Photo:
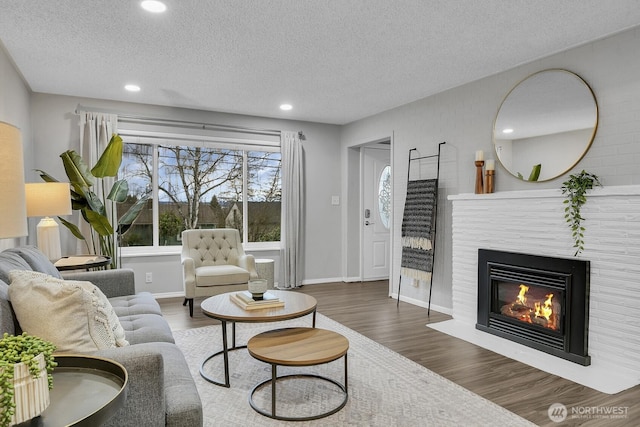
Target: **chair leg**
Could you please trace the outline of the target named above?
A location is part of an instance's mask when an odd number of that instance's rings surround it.
[[[194,302],[193,298],[185,298],[183,305],[184,307],[187,303],[188,301],[189,305],[189,311],[190,317],[193,317],[193,308]]]

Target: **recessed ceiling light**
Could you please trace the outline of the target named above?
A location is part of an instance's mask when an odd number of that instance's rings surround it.
[[[282,104],[281,106],[280,104],[280,109],[284,111],[288,111],[292,109],[293,108],[291,104]]]
[[[140,86],[133,84],[129,84],[125,85],[125,90],[132,92],[138,92],[141,90]]]
[[[505,134],[509,134],[513,132],[514,130],[510,128],[506,128],[501,131]]]
[[[141,7],[147,11],[154,13],[160,13],[165,12],[167,8],[165,4],[159,1],[155,0],[146,0],[141,2]]]

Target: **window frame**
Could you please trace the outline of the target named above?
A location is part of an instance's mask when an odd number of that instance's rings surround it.
[[[122,138],[125,144],[129,143],[151,145],[155,146],[153,151],[152,199],[153,244],[149,246],[132,246],[120,248],[122,256],[146,256],[181,253],[181,245],[163,246],[159,245],[159,190],[157,184],[158,165],[159,161],[157,146],[167,145],[182,146],[197,146],[208,148],[237,150],[242,152],[243,160],[243,194],[248,190],[248,151],[281,152],[280,141],[271,141],[264,139],[237,138],[233,137],[192,134],[126,129],[119,129],[118,133]],[[263,242],[248,242],[248,197],[242,197],[243,221],[242,240],[244,249],[256,251],[263,250],[279,250],[281,246],[281,241]]]

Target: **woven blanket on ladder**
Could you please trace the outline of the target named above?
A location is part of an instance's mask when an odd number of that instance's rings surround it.
[[[417,281],[430,281],[433,269],[433,240],[434,232],[433,228],[435,217],[437,198],[437,179],[417,180],[408,182],[406,199],[402,225],[402,248],[401,275],[416,280],[413,285],[417,285]]]

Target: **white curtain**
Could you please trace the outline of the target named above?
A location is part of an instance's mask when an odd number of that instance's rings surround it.
[[[303,171],[302,146],[297,132],[282,132],[281,137],[282,169],[282,207],[281,230],[281,271],[279,282],[279,288],[294,288],[302,285],[303,247],[302,240],[303,201],[304,176]]]
[[[80,112],[80,155],[89,168],[93,167],[107,146],[113,134],[117,132],[117,115],[111,114],[92,112]],[[89,239],[91,229],[85,221],[79,215],[77,224],[84,236]],[[87,252],[86,244],[78,239],[77,248],[77,253],[81,254]],[[96,183],[96,187],[92,190],[104,201],[102,196],[103,192],[102,183]],[[108,191],[113,184],[114,178],[107,178],[102,180],[106,186]],[[111,217],[111,209],[107,206],[107,213],[111,223],[113,224],[113,220]],[[90,251],[93,252],[92,244],[89,241]]]

